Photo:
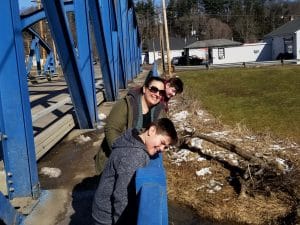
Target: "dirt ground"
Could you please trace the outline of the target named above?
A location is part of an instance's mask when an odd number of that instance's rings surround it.
[[[253,173],[247,180],[247,184],[253,182],[250,187],[241,183],[241,177],[237,176],[237,171],[221,162],[229,161],[234,165],[239,165],[243,159],[230,151],[204,140],[195,137],[194,141],[199,150],[197,152],[186,149],[182,146],[168,151],[164,158],[168,181],[168,195],[169,199],[178,203],[187,205],[196,211],[200,217],[214,221],[218,224],[249,224],[253,225],[272,224],[300,224],[300,208],[299,204],[300,190],[299,176],[300,160],[299,156],[300,150],[299,144],[289,140],[280,140],[268,134],[256,134],[239,124],[233,127],[222,124],[218,118],[214,118],[202,107],[200,102],[190,102],[184,94],[171,101],[170,110],[170,115],[176,126],[182,140],[187,137],[192,137],[198,133],[231,143],[248,153],[267,162],[272,162],[283,172],[277,176],[268,177],[258,185]]]

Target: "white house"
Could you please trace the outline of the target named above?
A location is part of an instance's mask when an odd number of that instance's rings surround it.
[[[170,53],[170,58],[181,56],[184,54],[184,46],[196,41],[196,39],[194,38],[180,38],[170,37],[169,41]],[[146,63],[151,64],[156,60],[162,59],[161,54],[161,47],[159,39],[155,39],[155,40],[147,42],[147,47],[148,51],[146,52],[145,61]],[[167,54],[165,51],[165,60],[167,60]],[[166,52],[166,48],[165,46],[165,50]]]
[[[215,64],[217,59],[220,60],[225,61],[221,63],[227,63],[227,61],[231,61],[232,56],[230,55],[233,53],[227,54],[227,53],[225,49],[230,48],[237,46],[241,46],[243,44],[242,43],[225,39],[210,39],[208,40],[197,41],[189,45],[185,46],[185,51],[187,56],[197,56],[198,58],[202,58],[205,62],[209,62],[211,64]]]
[[[213,47],[212,50],[212,63],[215,64],[235,63],[244,62],[249,62],[266,61],[271,60],[271,45],[267,43],[261,42],[258,43],[244,44],[240,46],[228,47],[217,47],[219,48]]]
[[[275,30],[268,34],[264,37],[265,42],[269,43],[272,47],[271,46],[272,52],[272,60],[274,60],[282,58],[288,58],[300,60],[300,18],[298,18],[290,21]]]

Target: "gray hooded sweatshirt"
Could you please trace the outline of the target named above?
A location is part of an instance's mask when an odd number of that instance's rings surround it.
[[[146,147],[139,137],[136,129],[129,129],[112,144],[112,152],[105,166],[97,189],[94,198],[92,210],[92,217],[100,224],[106,225],[117,224],[126,224],[119,221],[129,216],[123,214],[132,214],[137,212],[129,212],[137,210],[135,208],[136,196],[134,182],[136,170],[147,165],[150,159],[150,157],[146,151]]]

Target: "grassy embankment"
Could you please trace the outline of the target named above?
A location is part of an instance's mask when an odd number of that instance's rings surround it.
[[[200,100],[205,108],[215,116],[220,118],[222,122],[233,125],[239,123],[246,125],[246,127],[258,133],[263,132],[268,132],[276,137],[287,138],[300,142],[300,66],[276,66],[272,67],[250,68],[237,68],[206,70],[182,72],[178,74],[185,84],[185,94],[191,98],[196,100]]]

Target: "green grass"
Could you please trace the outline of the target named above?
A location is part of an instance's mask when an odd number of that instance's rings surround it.
[[[284,138],[291,138],[300,143],[300,66],[278,66],[275,67],[220,69],[182,72],[178,74],[184,82],[185,88],[185,92],[190,98],[201,101],[206,109],[227,124],[232,124],[241,123],[245,125],[256,132],[269,132],[274,135]]]

